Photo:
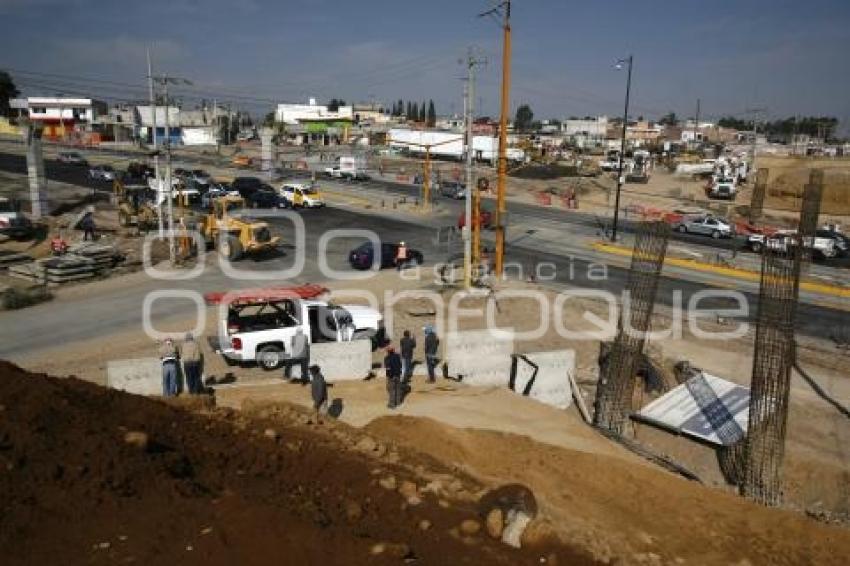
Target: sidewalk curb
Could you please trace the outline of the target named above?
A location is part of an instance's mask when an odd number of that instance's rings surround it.
[[[749,281],[759,282],[761,278],[761,272],[729,267],[719,266],[691,259],[675,258],[666,257],[665,264],[688,269],[732,277]],[[840,286],[814,282],[810,280],[801,280],[800,285],[801,290],[844,298],[850,298],[850,288]],[[614,244],[595,242],[591,246],[600,252],[629,257],[632,257],[632,250]]]

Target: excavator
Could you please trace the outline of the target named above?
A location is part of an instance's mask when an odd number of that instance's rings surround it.
[[[233,214],[237,211],[245,208],[245,202],[243,198],[238,196],[222,196],[212,201],[212,207],[208,214],[202,217],[199,226],[208,248],[217,248],[219,253],[231,261],[235,261],[246,255],[252,255],[261,254],[275,249],[280,244],[280,236],[272,236],[267,223]]]

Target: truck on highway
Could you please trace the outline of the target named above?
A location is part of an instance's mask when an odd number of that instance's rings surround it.
[[[373,349],[382,343],[384,333],[383,318],[380,312],[372,308],[359,305],[337,305],[320,298],[329,290],[317,285],[237,291],[233,293],[209,293],[205,295],[206,303],[220,306],[217,336],[210,341],[214,351],[222,355],[228,364],[254,363],[269,371],[282,367],[287,358],[292,338],[300,328],[310,343],[341,342],[362,339],[371,341]]]
[[[767,249],[782,254],[788,253],[798,245],[799,239],[796,235],[796,230],[780,230],[771,235],[759,234],[751,234],[747,240],[747,245],[754,253],[760,253]],[[825,259],[835,258],[839,253],[834,238],[814,236],[805,238],[802,244],[812,252],[814,257]]]
[[[324,171],[326,175],[332,178],[355,180],[366,180],[368,177],[365,158],[358,156],[341,156],[336,158],[334,165],[325,169]]]

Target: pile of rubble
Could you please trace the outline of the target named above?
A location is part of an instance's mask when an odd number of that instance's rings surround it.
[[[18,263],[8,267],[8,273],[11,277],[44,284],[51,286],[56,286],[66,283],[97,277],[106,274],[123,261],[124,257],[114,245],[89,242],[81,242],[71,246],[67,254],[59,256],[43,258],[26,263]]]

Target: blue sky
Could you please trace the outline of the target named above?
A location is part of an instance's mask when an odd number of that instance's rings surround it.
[[[192,79],[196,85],[183,94],[240,103],[256,113],[278,101],[339,97],[354,100],[435,99],[439,113],[461,112],[463,67],[457,62],[473,44],[489,63],[479,71],[478,93],[485,114],[497,114],[502,36],[495,21],[475,17],[493,4],[490,0],[203,0],[0,0],[0,68],[8,68],[29,93],[89,91],[108,99],[144,97],[145,47],[150,44],[156,70]],[[692,116],[699,97],[705,117],[742,113],[746,108],[765,107],[773,117],[797,114],[828,114],[850,123],[850,0],[642,0],[514,0],[512,108],[528,102],[538,118],[621,112],[626,75],[613,69],[615,59],[634,53],[633,114],[655,117],[671,110],[682,116]],[[38,72],[46,75],[25,75],[16,71]],[[90,77],[104,82],[85,84]]]

